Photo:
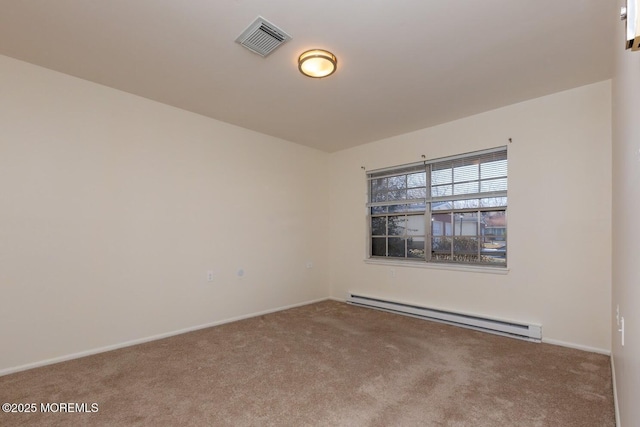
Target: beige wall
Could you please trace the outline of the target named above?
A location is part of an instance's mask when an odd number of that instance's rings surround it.
[[[32,365],[331,296],[343,299],[350,290],[432,306],[510,319],[542,323],[547,340],[605,352],[610,349],[611,216],[610,211],[611,167],[610,81],[598,83],[329,155],[5,57],[0,56],[0,279],[0,342],[12,351],[0,351],[0,374]],[[391,267],[365,264],[365,174],[361,166],[371,169],[442,156],[508,144],[510,168],[509,213],[509,273],[504,275],[420,268]],[[214,282],[205,282],[206,270],[214,270]],[[235,275],[243,267],[245,276]]]
[[[620,425],[626,427],[637,426],[640,422],[640,327],[640,267],[638,262],[640,251],[640,121],[640,52],[624,51],[624,23],[619,23],[614,46],[613,113],[613,275],[612,312],[615,313],[617,304],[625,321],[625,346],[621,347],[621,338],[615,316],[612,323],[612,346],[620,420]]]
[[[0,344],[0,373],[31,364],[137,340],[326,297],[328,280],[327,154],[236,127],[75,78],[0,56]],[[206,282],[206,270],[214,270],[215,282]],[[241,279],[235,274],[240,267],[246,271]],[[306,268],[307,261],[313,261],[313,268]]]
[[[331,296],[343,300],[350,291],[435,307],[542,324],[545,340],[605,352],[610,351],[611,233],[611,118],[610,80],[488,112],[457,121],[332,154],[331,159]],[[508,218],[509,274],[501,275],[462,271],[371,265],[365,263],[366,232],[365,213],[366,192],[365,173],[360,166],[372,169],[418,161],[423,154],[429,159],[508,144],[508,137],[514,140],[509,146],[509,199]]]

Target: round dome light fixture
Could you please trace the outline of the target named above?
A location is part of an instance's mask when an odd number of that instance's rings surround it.
[[[337,68],[337,58],[331,52],[320,49],[314,49],[303,52],[298,59],[298,67],[301,73],[312,78],[321,78],[326,77],[334,73]]]

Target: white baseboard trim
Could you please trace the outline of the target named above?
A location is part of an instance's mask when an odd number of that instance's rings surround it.
[[[621,427],[620,419],[620,415],[618,402],[618,398],[616,380],[616,376],[614,360],[613,355],[611,355],[611,360],[612,380],[614,403],[615,414],[616,426]]]
[[[543,338],[541,343],[545,343],[565,347],[601,354],[609,356],[611,355],[611,350],[587,346],[579,344],[562,341],[553,339]]]
[[[327,300],[327,297],[308,301],[239,316],[173,331],[128,341],[75,353],[8,368],[0,370],[0,376],[8,375],[14,373],[31,369],[80,358],[96,354],[119,349],[157,340],[198,330],[233,322],[263,315],[298,307],[316,303]]]

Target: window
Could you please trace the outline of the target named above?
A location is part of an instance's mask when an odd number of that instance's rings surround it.
[[[506,266],[507,254],[507,224],[506,220],[507,198],[507,147],[500,148],[368,172],[369,254],[370,258],[401,259],[428,262],[438,262]]]

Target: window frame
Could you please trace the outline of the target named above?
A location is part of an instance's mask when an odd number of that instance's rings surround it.
[[[508,262],[508,221],[507,217],[508,201],[507,197],[508,181],[508,146],[500,146],[495,148],[428,160],[421,162],[368,171],[366,175],[367,193],[367,262],[379,264],[396,264],[416,266],[462,267],[463,269],[506,270]],[[424,198],[416,199],[395,198],[390,200],[378,197],[372,202],[372,198],[385,191],[390,194],[392,190],[374,191],[372,181],[405,175],[405,183],[410,175],[417,171],[424,172],[426,193]],[[434,233],[433,222],[434,215],[448,215],[452,217],[449,235],[440,234],[450,240],[451,255],[437,260],[433,249],[434,239],[439,235]],[[407,218],[413,215],[424,215],[424,232],[420,235],[409,235],[405,226],[403,234],[390,234],[388,228],[389,218],[401,216]],[[389,239],[400,237],[404,240],[404,256],[390,256],[389,251]],[[482,164],[505,159],[504,173],[487,171],[488,176],[483,177]],[[409,256],[410,250],[408,246],[410,238],[424,239],[423,256]],[[475,234],[463,234],[462,215],[475,214]],[[475,261],[469,261],[474,252],[456,250],[455,241],[475,240]],[[468,165],[478,165],[477,176],[467,179],[455,178],[456,173]],[[434,171],[451,169],[451,178],[449,182],[433,184],[432,180]],[[495,213],[498,218],[502,217],[503,225],[482,226],[483,217]],[[375,217],[385,218],[385,234],[375,234],[373,223]],[[374,255],[374,239],[385,239],[385,255]],[[461,184],[470,187],[477,187],[477,191],[455,194],[455,186]],[[451,194],[433,195],[436,186],[451,186]],[[424,210],[392,210],[392,208],[420,204],[424,204]],[[451,202],[450,208],[440,209],[433,209],[433,205],[440,202]],[[459,235],[455,233],[454,215],[460,215]],[[477,203],[474,207],[454,206],[456,202],[464,203]],[[487,248],[486,237],[493,238],[494,248]],[[488,228],[502,231],[489,235],[483,231]],[[496,249],[497,256],[485,255]],[[485,187],[482,183],[488,183],[487,189],[491,191],[479,191]],[[376,213],[372,210],[386,205]],[[414,188],[407,185],[402,190]],[[496,261],[503,257],[504,261]]]

